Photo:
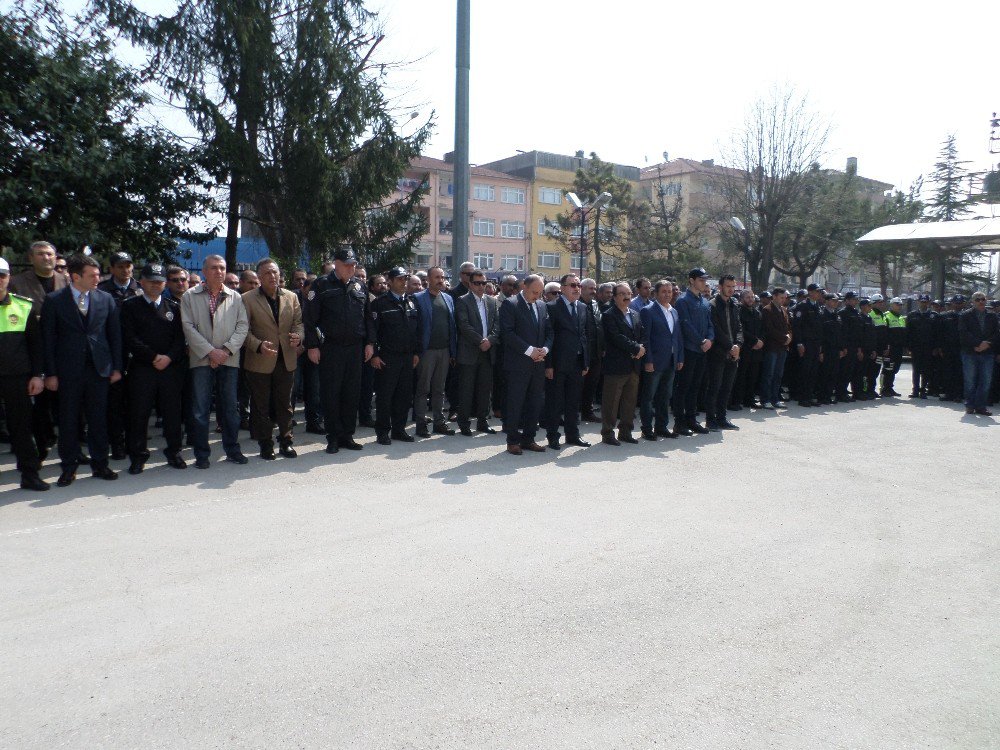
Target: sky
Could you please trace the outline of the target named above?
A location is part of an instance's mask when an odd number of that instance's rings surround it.
[[[604,159],[638,167],[662,161],[662,155],[723,161],[727,143],[744,124],[749,105],[775,87],[793,87],[832,125],[824,166],[843,168],[848,155],[859,159],[859,173],[906,189],[918,176],[930,174],[945,136],[955,133],[960,155],[976,171],[1000,163],[1000,154],[989,155],[989,117],[1000,108],[1000,86],[991,58],[993,17],[987,3],[964,0],[932,4],[848,0],[827,4],[765,0],[759,3],[712,1],[679,3],[639,0],[556,2],[549,0],[472,0],[470,161],[480,164],[534,149],[568,154],[594,151]],[[388,91],[409,129],[433,115],[436,128],[425,154],[440,158],[454,146],[455,0],[368,0],[379,13],[387,33],[379,51],[382,61],[400,63],[389,74]],[[175,4],[169,0],[137,0],[146,12],[169,13]],[[176,130],[186,129],[182,117],[165,110],[156,114]],[[64,8],[80,8],[84,0],[65,0]]]

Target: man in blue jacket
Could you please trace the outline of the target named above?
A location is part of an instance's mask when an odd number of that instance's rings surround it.
[[[443,408],[448,371],[457,353],[457,330],[453,297],[445,291],[445,273],[442,267],[429,268],[427,274],[428,288],[414,296],[420,313],[423,352],[418,365],[414,409],[417,437],[428,438],[430,434],[425,419],[428,406],[427,401],[430,396],[434,433],[454,436],[454,430],[449,428]]]
[[[678,313],[671,303],[674,285],[670,281],[660,280],[653,287],[654,300],[639,311],[643,334],[642,343],[645,348],[643,364],[640,412],[643,438],[654,442],[658,436],[673,438],[678,436],[669,430],[669,406],[673,388],[675,372],[682,370],[684,363],[684,349]]]
[[[711,307],[704,295],[707,290],[708,271],[700,267],[689,270],[688,290],[676,301],[674,306],[678,314],[682,336],[685,366],[680,372],[675,385],[673,404],[675,422],[674,434],[689,436],[695,433],[706,434],[709,430],[697,422],[697,406],[698,396],[706,376],[706,357],[714,342],[715,333],[711,318]]]
[[[122,379],[122,335],[118,308],[111,295],[97,289],[100,278],[100,265],[88,255],[76,255],[68,260],[70,286],[48,295],[42,308],[41,318],[44,335],[45,388],[59,393],[59,436],[58,447],[62,471],[57,484],[66,487],[74,481],[80,455],[78,435],[80,408],[85,410],[88,426],[88,442],[93,476],[107,480],[117,479],[118,475],[108,467],[109,452],[107,410],[109,386]]]

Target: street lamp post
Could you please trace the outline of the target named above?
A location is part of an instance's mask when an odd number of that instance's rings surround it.
[[[574,192],[569,192],[565,195],[569,201],[580,213],[580,272],[582,276],[586,276],[586,261],[587,257],[586,236],[587,224],[590,212],[594,210],[598,210],[608,204],[612,198],[611,194],[607,191],[603,192],[589,204],[584,204]]]
[[[750,249],[749,234],[741,220],[736,217],[731,217],[729,223],[736,231],[743,234],[745,244],[743,250],[744,261],[743,266],[743,288],[745,289],[747,285],[748,268],[748,264]]]

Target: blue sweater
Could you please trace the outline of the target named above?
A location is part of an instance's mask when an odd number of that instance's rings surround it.
[[[702,342],[705,338],[714,342],[715,334],[711,319],[711,309],[708,301],[699,295],[695,294],[689,289],[678,299],[674,306],[677,311],[683,335],[683,342],[685,349],[692,351],[700,351]]]

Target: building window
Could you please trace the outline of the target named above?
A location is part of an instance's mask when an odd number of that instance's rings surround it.
[[[538,254],[537,264],[539,268],[552,269],[558,269],[560,266],[560,258],[559,253],[543,252]]]
[[[503,255],[501,259],[501,270],[508,271],[524,271],[524,257],[519,255]]]
[[[475,200],[488,201],[495,201],[495,190],[494,186],[482,184],[474,184],[473,189],[473,197]]]
[[[484,253],[476,252],[473,256],[473,262],[477,269],[486,270],[491,270],[493,267],[494,254],[490,253]]]
[[[515,221],[502,221],[501,226],[501,237],[512,239],[525,239],[525,226],[523,222]]]
[[[439,219],[439,234],[453,234],[453,219],[443,219]]]
[[[561,205],[563,198],[561,189],[541,187],[539,190],[539,202],[542,203],[556,205]]]
[[[569,267],[571,271],[579,271],[581,268],[580,255],[578,252],[570,253],[570,260]]]
[[[601,260],[601,266],[602,272],[615,272],[617,265],[617,259],[612,257],[607,256],[603,256]]]
[[[515,188],[503,187],[501,191],[501,202],[505,203],[522,205],[525,204],[525,190],[520,188]]]
[[[431,266],[432,262],[432,255],[419,253],[414,255],[414,265],[419,268],[427,268]]]
[[[439,191],[441,195],[446,196],[453,196],[454,192],[454,187],[452,182],[448,181],[448,182],[443,181],[440,183],[440,187]]]
[[[473,235],[476,236],[491,237],[495,236],[495,222],[493,219],[483,218],[476,218],[473,222]]]
[[[561,235],[561,230],[557,224],[544,218],[538,220],[538,235],[543,236],[550,235],[554,237],[557,237]]]
[[[670,183],[659,182],[659,191],[661,191],[663,196],[679,196],[681,193],[681,182],[668,182]]]
[[[452,254],[439,254],[439,265],[443,268],[450,269],[452,265]]]

